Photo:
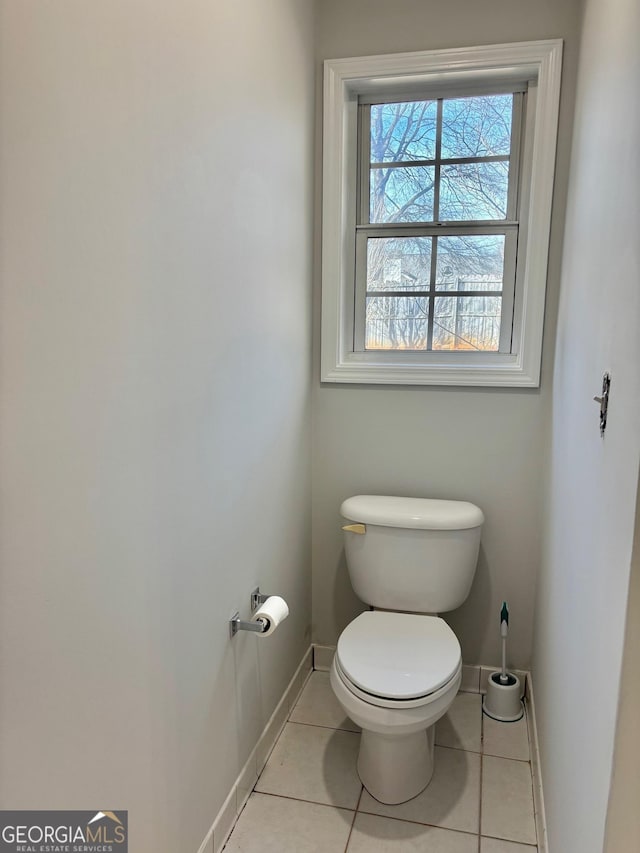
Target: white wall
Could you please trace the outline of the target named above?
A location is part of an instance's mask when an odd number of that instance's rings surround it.
[[[621,674],[620,697],[616,730],[612,778],[606,822],[605,847],[606,853],[634,852],[640,849],[640,812],[637,807],[640,802],[640,716],[638,712],[640,705],[640,480],[636,502],[635,531],[627,610],[623,660]]]
[[[318,342],[315,355],[313,439],[313,590],[314,640],[333,645],[342,629],[363,607],[351,591],[342,550],[339,508],[345,496],[366,492],[467,499],[476,502],[486,513],[480,560],[472,592],[464,606],[447,617],[461,640],[465,662],[499,663],[499,609],[503,597],[509,600],[512,617],[510,656],[512,666],[529,667],[534,593],[539,558],[541,487],[544,426],[547,417],[553,341],[573,99],[580,2],[516,0],[449,0],[445,3],[432,0],[321,0],[318,6],[317,60],[357,55],[563,37],[565,46],[556,186],[551,241],[544,358],[541,390],[331,386],[319,384]],[[315,314],[319,330],[319,275],[317,271]]]
[[[610,780],[629,581],[640,454],[640,350],[638,328],[640,317],[639,185],[640,109],[638,100],[640,12],[637,0],[587,0],[582,38],[554,376],[550,444],[550,477],[545,499],[547,531],[536,612],[534,670],[542,766],[551,853],[601,853]],[[594,394],[599,394],[603,370],[612,372],[609,423],[604,441],[600,438]]]
[[[1,389],[2,535],[0,557],[0,807],[4,808],[129,808],[131,850],[137,853],[194,853],[310,641],[309,518],[309,430],[312,141],[312,7],[308,0],[222,2],[174,0],[2,0],[0,186],[2,202]],[[292,616],[269,641],[243,635],[230,643],[226,621],[237,606],[247,615],[249,593],[255,582],[288,598]]]

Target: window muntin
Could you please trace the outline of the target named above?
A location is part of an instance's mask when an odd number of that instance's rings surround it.
[[[523,92],[511,89],[505,92],[376,102],[370,97],[359,106],[359,181],[356,232],[356,292],[354,322],[354,352],[377,350],[511,352],[516,253],[518,233],[517,194]]]

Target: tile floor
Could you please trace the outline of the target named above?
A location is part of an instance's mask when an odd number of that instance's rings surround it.
[[[498,723],[482,715],[480,694],[460,692],[448,714],[437,724],[435,770],[430,786],[414,800],[393,807],[379,803],[363,789],[356,771],[360,729],[345,717],[331,690],[328,673],[315,671],[310,677],[224,849],[229,853],[397,853],[537,853],[529,746],[525,718],[516,723]]]

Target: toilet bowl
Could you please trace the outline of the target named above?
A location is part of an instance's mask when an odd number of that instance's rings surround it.
[[[363,784],[373,797],[384,803],[396,804],[413,798],[427,786],[433,774],[434,724],[446,713],[459,689],[462,663],[459,643],[450,627],[438,617],[377,611],[370,611],[358,616],[341,635],[330,672],[330,681],[336,697],[347,715],[363,729],[358,762],[358,773]]]
[[[453,631],[441,617],[433,615],[457,608],[467,599],[475,571],[484,517],[481,510],[469,502],[388,496],[359,495],[345,500],[340,512],[352,524],[344,525],[347,566],[355,593],[373,609],[358,616],[340,635],[330,673],[331,686],[345,713],[362,728],[358,765],[359,778],[372,796],[383,803],[397,804],[417,796],[430,782],[434,767],[434,724],[447,712],[460,686],[462,665],[460,645]]]

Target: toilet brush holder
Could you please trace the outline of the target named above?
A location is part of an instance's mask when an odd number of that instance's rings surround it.
[[[483,710],[489,717],[502,722],[514,722],[522,718],[524,711],[520,679],[510,672],[506,672],[504,678],[501,671],[491,672],[487,686],[487,691],[483,701]]]

